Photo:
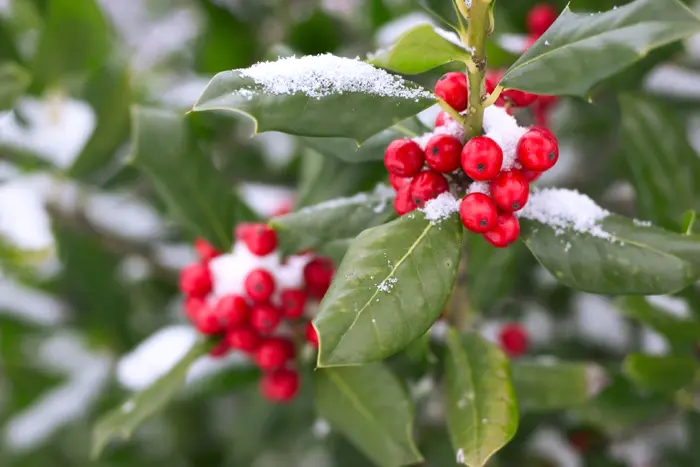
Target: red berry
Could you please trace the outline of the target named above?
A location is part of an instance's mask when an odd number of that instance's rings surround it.
[[[217,249],[203,238],[196,238],[194,245],[195,250],[200,258],[204,261],[209,261],[214,258],[221,254]]]
[[[460,167],[460,156],[462,148],[460,141],[451,135],[443,134],[439,134],[432,137],[426,145],[425,152],[425,158],[428,165],[433,169],[439,172],[446,173],[452,172]]]
[[[507,212],[514,212],[523,208],[528,200],[529,194],[529,184],[522,171],[518,170],[509,170],[511,171],[502,172],[490,183],[491,195],[498,208]]]
[[[556,8],[553,6],[545,3],[541,3],[535,6],[527,13],[526,22],[528,32],[534,35],[542,35],[550,28],[557,18],[558,14]]]
[[[220,320],[225,327],[230,328],[239,326],[247,322],[250,316],[251,309],[244,297],[237,295],[227,295],[220,298],[216,305],[216,312]]]
[[[288,201],[284,203],[273,213],[272,217],[276,217],[283,216],[292,212],[293,208],[293,204],[292,201]]]
[[[530,48],[539,40],[540,36],[541,35],[530,35],[527,39],[525,43],[523,52],[527,51]]]
[[[410,193],[413,203],[418,207],[423,207],[427,201],[435,198],[441,194],[449,190],[449,184],[442,174],[431,170],[428,170],[421,173],[414,178],[410,186]]]
[[[398,191],[402,187],[409,184],[413,177],[402,177],[392,173],[389,173],[389,180],[394,190]]]
[[[253,329],[262,334],[268,334],[275,330],[281,321],[281,313],[275,308],[268,304],[261,304],[254,306],[251,313],[250,322]]]
[[[309,321],[306,326],[305,333],[306,340],[310,343],[315,347],[318,348],[319,343],[318,338],[317,332],[315,328],[312,323],[312,322]]]
[[[410,183],[405,185],[398,189],[397,194],[394,200],[394,207],[397,213],[401,216],[409,212],[414,211],[417,207],[413,201],[411,194],[411,187]]]
[[[260,390],[262,395],[269,401],[277,403],[283,403],[288,402],[294,398],[298,392],[300,385],[299,375],[295,370],[287,369],[280,369],[265,374],[261,379],[260,384]]]
[[[540,178],[542,174],[542,172],[535,171],[529,170],[523,170],[523,173],[525,177],[528,182],[533,182]]]
[[[557,140],[549,130],[538,128],[532,128],[519,139],[517,146],[517,155],[520,162],[525,169],[542,172],[548,170],[554,166],[558,160],[559,152]]]
[[[304,280],[310,295],[316,298],[322,298],[328,289],[332,281],[335,270],[332,260],[324,257],[317,257],[310,261],[305,267],[303,271]]]
[[[502,213],[497,216],[496,225],[493,229],[483,235],[486,240],[495,247],[499,248],[503,248],[507,247],[516,241],[520,232],[520,227],[518,219],[513,213]]]
[[[244,288],[248,297],[255,302],[263,303],[269,300],[275,289],[275,281],[272,275],[265,269],[256,269],[249,272],[244,281]]]
[[[209,355],[213,358],[221,358],[225,356],[229,352],[230,348],[228,343],[226,339],[222,339],[210,350]]]
[[[206,335],[213,335],[218,334],[224,331],[224,328],[215,309],[208,305],[204,305],[200,310],[195,322],[195,325],[199,332]]]
[[[513,106],[518,107],[526,107],[532,104],[536,101],[538,96],[524,91],[514,89],[510,89],[502,92],[501,96],[505,101],[510,102]]]
[[[185,302],[184,306],[185,314],[192,323],[196,322],[198,315],[202,308],[206,305],[206,301],[200,297],[188,297]]]
[[[260,342],[260,338],[259,334],[249,327],[237,327],[239,328],[230,329],[225,337],[230,348],[248,353],[250,353],[256,350]]]
[[[444,111],[440,111],[436,117],[434,124],[434,127],[437,128],[445,125],[449,122],[453,120],[451,116],[446,112]]]
[[[386,168],[389,172],[402,177],[411,177],[417,174],[421,169],[424,163],[424,155],[419,145],[413,140],[406,138],[391,141],[386,149],[384,155],[384,163]]]
[[[465,196],[460,203],[460,216],[465,227],[469,230],[476,233],[484,233],[496,227],[497,211],[496,205],[488,195],[481,193],[472,193]]]
[[[253,224],[241,230],[242,239],[250,251],[257,256],[265,256],[273,252],[277,246],[277,236],[275,231],[265,224]]]
[[[486,136],[478,136],[470,140],[464,147],[461,153],[461,165],[465,173],[474,180],[481,181],[486,181],[495,178],[501,170],[503,162],[503,153],[501,147],[492,139]]]
[[[255,353],[255,360],[258,366],[263,370],[268,371],[280,368],[295,356],[295,349],[293,343],[287,339],[276,337],[270,337],[262,341],[259,345]]]
[[[180,288],[182,292],[188,295],[198,297],[206,296],[212,290],[212,279],[211,274],[207,265],[196,263],[185,267],[181,272],[180,279]]]
[[[253,229],[257,224],[249,222],[244,222],[239,224],[235,227],[234,232],[235,237],[239,240],[243,240]]]
[[[455,72],[449,72],[442,76],[436,83],[434,91],[437,96],[444,101],[455,110],[459,112],[464,111],[468,105],[468,92],[467,77],[463,73]]]
[[[569,435],[569,440],[570,442],[578,452],[583,452],[587,451],[591,444],[592,438],[590,431],[586,430],[576,430]]]
[[[512,323],[511,324],[507,324],[502,327],[499,333],[499,337],[501,345],[508,355],[512,357],[516,357],[522,355],[527,352],[529,345],[527,333],[525,329],[521,325]]]
[[[284,317],[292,319],[301,317],[303,315],[307,298],[306,294],[303,290],[293,289],[286,289],[281,292],[280,298],[281,300],[281,309]]]

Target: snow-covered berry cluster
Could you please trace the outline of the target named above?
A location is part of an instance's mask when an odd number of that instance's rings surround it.
[[[440,112],[436,118],[434,131],[412,139],[405,138],[392,141],[385,150],[384,159],[391,183],[396,191],[395,208],[399,216],[423,207],[427,202],[448,191],[462,199],[458,209],[464,226],[472,232],[482,234],[487,241],[497,247],[507,247],[519,237],[520,227],[515,213],[524,207],[529,197],[530,183],[557,163],[559,152],[557,139],[548,129],[540,127],[522,128],[505,109],[490,105],[484,111],[484,134],[466,140],[464,127],[445,111]],[[435,87],[435,94],[457,113],[466,112],[468,105],[468,79],[463,73],[451,72],[440,78]],[[510,96],[511,101],[525,102],[521,91],[516,91]]]
[[[278,241],[276,232],[265,224],[241,224],[236,229],[236,241],[231,252],[222,254],[206,241],[199,239],[194,246],[201,260],[184,268],[181,273],[180,288],[186,297],[184,309],[186,315],[200,333],[219,340],[210,353],[215,357],[225,356],[229,351],[239,351],[249,356],[264,373],[260,383],[260,390],[264,397],[273,402],[285,402],[291,400],[299,390],[301,380],[294,364],[298,345],[307,342],[317,348],[318,341],[315,329],[309,320],[315,305],[326,293],[334,274],[334,265],[330,259],[306,253],[282,259],[277,248]]]

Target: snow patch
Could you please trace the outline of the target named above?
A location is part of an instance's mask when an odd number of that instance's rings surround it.
[[[663,64],[653,69],[646,77],[644,81],[644,85],[645,89],[651,92],[667,96],[696,99],[700,99],[700,73],[687,68],[672,64]]]
[[[423,208],[419,209],[424,215],[426,220],[429,220],[433,224],[438,224],[451,216],[455,213],[459,211],[460,201],[450,193],[446,192],[433,199],[428,201]]]
[[[448,31],[438,27],[434,27],[434,32],[438,35],[452,44],[457,46],[471,54],[475,53],[473,47],[469,47],[464,45],[459,37],[456,33],[452,31]]]
[[[517,158],[517,145],[519,140],[529,129],[520,127],[514,117],[508,114],[504,108],[493,105],[488,107],[484,111],[484,120],[483,125],[485,135],[495,141],[501,148],[503,152],[503,162],[502,169],[503,171],[515,168],[520,168]]]
[[[601,296],[585,293],[577,293],[573,300],[572,307],[574,312],[572,326],[573,330],[584,340],[620,353],[625,351],[631,343],[631,332],[630,325],[614,306],[611,300]]]
[[[238,188],[239,193],[241,197],[252,210],[261,218],[269,218],[277,214],[281,209],[291,206],[293,202],[294,191],[287,188],[277,186],[254,183],[241,183]]]
[[[379,96],[415,100],[432,97],[431,93],[419,87],[410,87],[406,81],[383,70],[374,67],[358,58],[354,59],[340,57],[329,54],[312,56],[282,58],[273,62],[261,62],[249,68],[231,71],[252,80],[266,92],[275,95],[285,95],[302,94],[317,99],[334,94],[351,93],[361,93]],[[235,92],[242,94],[254,92],[251,88]]]
[[[46,326],[55,326],[59,324],[63,321],[67,308],[67,306],[52,296],[47,294],[20,284],[6,277],[0,276],[0,314],[12,316],[30,323]]]
[[[376,42],[379,47],[388,47],[394,44],[402,35],[418,26],[427,24],[431,25],[435,24],[430,16],[421,12],[412,12],[387,23],[380,28],[376,34]]]

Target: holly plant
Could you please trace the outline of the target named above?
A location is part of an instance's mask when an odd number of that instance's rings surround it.
[[[481,0],[366,1],[355,7],[369,22],[312,7],[299,28],[289,27],[299,16],[287,2],[255,2],[230,10],[202,0],[213,38],[191,56],[199,72],[214,75],[181,105],[165,105],[148,92],[154,77],[142,72],[142,89],[120,60],[103,58],[113,50],[100,9],[90,1],[55,0],[15,18],[6,34],[23,28],[18,18],[62,34],[42,36],[32,62],[19,48],[0,61],[0,106],[21,116],[23,94],[40,95],[59,82],[64,93],[90,97],[99,117],[92,137],[72,165],[55,169],[84,190],[124,190],[140,193],[167,221],[171,236],[184,241],[191,257],[169,269],[153,245],[108,236],[90,223],[90,213],[54,200],[48,207],[61,242],[63,270],[55,288],[23,267],[8,269],[14,276],[57,294],[68,292],[83,314],[108,306],[111,320],[95,343],[126,353],[114,333],[138,291],[120,286],[103,295],[92,285],[127,252],[145,260],[154,273],[140,319],[152,333],[176,320],[179,334],[148,354],[145,343],[119,361],[116,371],[123,387],[108,392],[91,422],[90,458],[113,466],[134,447],[163,443],[168,454],[148,454],[143,461],[184,465],[521,466],[696,465],[700,456],[700,295],[700,237],[695,232],[695,214],[700,198],[700,161],[692,144],[698,108],[693,98],[660,97],[653,83],[654,70],[665,69],[662,89],[679,85],[678,68],[693,68],[681,41],[700,34],[700,18],[682,0],[584,1],[570,4]],[[366,36],[395,16],[393,3],[408,3],[401,13],[423,16],[371,51]],[[265,194],[243,195],[240,188],[251,181],[294,187],[286,201],[264,210],[254,208]],[[279,169],[250,147],[267,136],[272,150],[294,143],[299,158]],[[285,46],[268,41],[241,47],[246,31],[263,30],[272,11]],[[347,46],[316,47],[299,32],[316,29],[318,41],[342,33]],[[81,54],[58,56],[48,37],[62,37]],[[166,307],[158,294],[175,300],[174,313],[160,320],[146,317]],[[179,426],[169,437],[158,433],[157,423]],[[12,164],[38,160],[12,150]],[[86,47],[70,28],[96,39]],[[244,55],[217,60],[232,49]]]

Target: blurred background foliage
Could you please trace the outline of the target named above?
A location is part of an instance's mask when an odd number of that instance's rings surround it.
[[[0,135],[0,465],[9,467],[86,466],[361,466],[370,462],[315,416],[309,387],[293,405],[276,408],[261,400],[255,387],[257,373],[234,358],[218,363],[204,361],[182,396],[137,431],[131,442],[112,446],[98,462],[88,461],[90,430],[95,419],[171,364],[190,337],[181,315],[176,283],[178,269],[193,259],[192,232],[168,212],[154,185],[131,164],[131,105],[138,104],[184,112],[191,107],[212,74],[281,55],[331,53],[354,57],[385,47],[413,25],[438,21],[419,5],[450,11],[449,0],[0,0]],[[592,103],[562,98],[551,123],[561,143],[560,163],[538,183],[578,188],[609,209],[681,230],[685,208],[698,206],[700,183],[680,184],[700,152],[700,37],[665,48],[597,88]],[[694,288],[674,296],[622,301],[580,293],[557,284],[520,245],[506,250],[486,249],[479,238],[470,239],[469,302],[481,315],[480,328],[489,336],[505,320],[521,320],[534,338],[534,355],[596,361],[604,367],[630,352],[658,355],[692,352],[691,345],[673,340],[677,328],[655,326],[639,309],[675,320],[700,319],[700,302]],[[697,466],[700,462],[700,402],[696,393],[655,388],[641,390],[631,374],[618,374],[597,398],[563,411],[526,412],[515,440],[493,462],[493,466]],[[302,206],[368,189],[387,176],[380,162],[353,164],[322,155],[302,139],[274,133],[254,136],[250,120],[213,115],[188,116],[194,170],[215,173],[238,197],[237,220],[267,217],[287,201]],[[389,362],[410,384],[417,402],[419,443],[429,466],[444,466],[456,463],[443,426],[440,405],[431,388],[434,361],[426,345],[413,347]],[[525,14],[537,1],[497,2],[495,43],[517,50],[525,30]],[[609,0],[574,0],[572,9],[595,11],[612,7]],[[570,434],[585,430],[590,447],[583,456],[572,446]],[[429,87],[444,68],[414,78]],[[170,167],[173,177],[187,175],[190,165]],[[224,202],[209,189],[207,203]],[[552,1],[561,10],[567,1]],[[630,98],[617,100],[620,91]]]

